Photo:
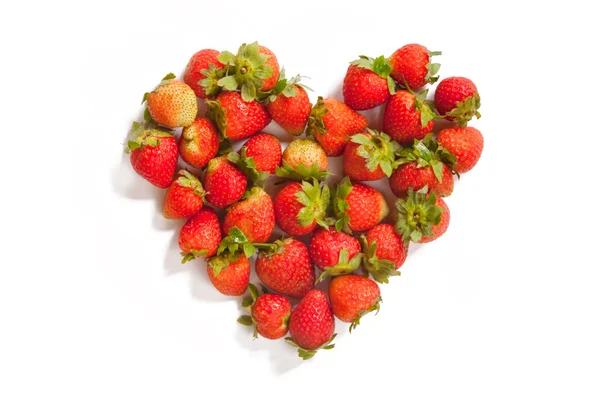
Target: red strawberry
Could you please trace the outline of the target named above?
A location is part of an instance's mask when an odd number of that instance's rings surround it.
[[[216,82],[223,77],[225,71],[224,66],[218,59],[219,51],[211,49],[203,49],[193,55],[187,65],[183,75],[183,81],[194,90],[197,97],[202,98],[211,97],[217,95],[220,89]]]
[[[257,245],[264,249],[259,251],[255,266],[258,277],[268,287],[276,291],[293,298],[301,298],[314,286],[315,280],[315,271],[310,259],[307,247],[301,242],[293,238],[289,238],[267,245]]]
[[[282,153],[281,145],[279,141],[275,136],[265,133],[261,133],[253,137],[244,144],[239,153],[230,153],[228,156],[229,161],[236,163],[241,170],[246,174],[251,181],[258,185],[263,186],[270,175],[276,173],[276,168],[281,165]]]
[[[435,114],[425,102],[427,91],[423,91],[416,96],[408,91],[400,90],[390,97],[385,107],[383,121],[383,130],[395,140],[402,144],[409,144],[415,139],[420,140],[433,130]]]
[[[333,201],[334,211],[338,219],[335,225],[338,230],[343,230],[347,232],[359,231],[365,231],[371,228],[383,220],[389,213],[389,208],[382,194],[378,191],[368,186],[358,183],[352,184],[347,176],[336,186],[333,197]]]
[[[168,132],[150,127],[134,122],[131,131],[131,137],[125,150],[126,153],[130,153],[130,159],[133,169],[140,175],[154,185],[161,188],[167,188],[171,183],[176,169],[178,156],[177,143],[173,136]]]
[[[391,190],[398,197],[404,197],[410,188],[416,191],[426,186],[432,191],[443,197],[448,196],[453,192],[454,184],[454,180],[452,172],[456,158],[437,142],[433,139],[431,133],[420,141],[416,140],[411,148],[404,148],[399,153],[399,159],[396,163],[401,165],[394,171],[389,180]]]
[[[204,187],[207,192],[206,199],[209,203],[216,207],[226,207],[238,201],[243,195],[247,186],[247,177],[235,166],[228,161],[226,155],[213,159],[209,162],[204,179]]]
[[[246,237],[249,243],[262,242],[267,242],[274,228],[275,220],[272,200],[264,190],[259,187],[253,187],[244,199],[234,204],[228,209],[223,222],[223,230],[225,234],[229,234],[232,228],[237,227]]]
[[[254,326],[254,338],[258,338],[258,334],[268,339],[278,339],[284,336],[288,331],[288,323],[291,312],[291,305],[287,298],[278,294],[264,293],[258,297],[258,291],[254,285],[250,284],[248,285],[251,295],[243,299],[242,305],[250,310],[251,314],[242,316],[237,321],[243,325],[250,326]]]
[[[312,140],[306,139],[296,139],[289,144],[284,151],[282,157],[282,167],[276,169],[277,176],[293,180],[309,180],[313,178],[320,180],[324,180],[328,175],[328,161],[326,153],[318,143]]]
[[[274,205],[275,219],[280,228],[289,235],[298,236],[306,235],[311,232],[316,228],[317,224],[326,228],[328,227],[328,222],[326,216],[326,212],[330,202],[330,193],[329,188],[325,185],[321,188],[314,178],[312,184],[306,181],[299,182],[291,182],[285,185],[274,198]]]
[[[361,133],[353,135],[344,152],[343,159],[344,172],[351,180],[368,181],[372,181],[381,179],[386,176],[390,176],[392,172],[395,159],[395,154],[400,148],[397,142],[391,140],[388,135],[367,128],[367,133]]]
[[[408,44],[395,51],[389,58],[388,61],[391,66],[391,76],[400,84],[406,87],[407,84],[412,89],[418,89],[424,86],[428,83],[434,83],[440,78],[436,75],[441,65],[437,63],[431,63],[431,57],[441,55],[440,51],[431,52],[424,46],[417,44]]]
[[[159,124],[170,128],[181,127],[185,127],[191,125],[195,120],[198,110],[196,97],[194,91],[186,84],[176,79],[173,73],[166,75],[157,87],[152,92],[144,94],[142,103],[147,102],[147,110],[154,121]]]
[[[438,142],[452,154],[456,157],[456,162],[454,166],[455,171],[459,173],[465,173],[472,169],[477,163],[482,153],[484,142],[481,132],[475,128],[471,127],[466,127],[462,128],[453,128],[443,129],[438,136]]]
[[[303,298],[292,312],[289,321],[289,327],[290,337],[285,339],[288,344],[298,347],[298,355],[305,360],[312,358],[319,349],[332,349],[335,345],[331,343],[336,335],[334,335],[335,321],[326,294],[322,291],[317,289],[313,289]]]
[[[389,224],[379,224],[372,228],[362,237],[363,243],[363,251],[366,255],[363,258],[363,267],[378,283],[388,283],[388,277],[400,275],[397,271],[403,264],[407,258],[408,248],[408,244],[403,243],[402,239],[395,231],[393,226]]]
[[[379,286],[375,282],[365,277],[356,275],[337,276],[331,280],[329,287],[329,293],[332,310],[335,316],[342,321],[351,323],[349,330],[352,332],[360,322],[361,317],[370,312],[375,311],[379,312],[381,299]]]
[[[362,258],[360,242],[357,239],[347,234],[338,231],[333,227],[326,229],[318,227],[311,238],[309,245],[309,253],[312,260],[323,272],[320,276],[318,280],[319,281],[330,275],[333,276],[347,274],[359,267]]]
[[[197,257],[210,257],[215,255],[221,238],[221,229],[219,221],[215,211],[209,208],[203,208],[183,225],[179,233],[179,245],[182,251],[181,255],[183,256],[182,263],[189,261]]]
[[[434,98],[435,105],[439,113],[447,119],[455,122],[460,126],[464,128],[474,115],[479,120],[480,114],[478,110],[480,106],[480,97],[476,86],[471,80],[461,77],[450,77],[442,80],[437,86]]]
[[[382,104],[395,92],[396,84],[389,75],[391,68],[383,56],[374,59],[370,57],[360,56],[360,58],[350,63],[343,84],[343,90],[344,102],[350,107],[355,110],[364,110],[373,108]]]
[[[395,225],[396,232],[401,235],[405,243],[412,241],[416,243],[425,243],[430,242],[438,238],[445,233],[448,228],[450,220],[450,213],[448,207],[441,197],[436,196],[435,192],[427,193],[427,187],[417,192],[409,189],[407,196],[396,201],[396,207],[398,211],[397,221]]]
[[[293,135],[299,135],[303,133],[309,118],[311,110],[311,104],[304,85],[299,84],[300,76],[289,79],[285,79],[285,72],[282,68],[277,84],[268,98],[267,108],[273,120],[283,128],[287,132]]]
[[[250,273],[250,264],[248,258],[243,254],[222,254],[208,260],[207,267],[207,272],[210,280],[218,291],[225,295],[232,296],[239,296],[244,294],[248,288]]]
[[[327,156],[334,157],[342,155],[346,145],[352,134],[363,132],[367,127],[367,119],[353,110],[341,101],[332,98],[326,99],[319,97],[316,105],[312,108],[308,124],[307,134],[314,135],[316,140],[321,144]]]
[[[195,119],[193,124],[188,127],[183,128],[179,141],[179,149],[181,157],[186,163],[196,168],[204,168],[211,159],[215,157],[219,149],[219,134],[212,122],[208,118],[200,117]]]
[[[205,192],[199,180],[185,169],[178,172],[180,177],[173,181],[166,194],[163,206],[163,214],[166,218],[173,219],[188,218],[196,214],[202,208],[205,194]]]
[[[216,125],[224,138],[228,138],[234,140],[249,138],[266,127],[270,123],[271,119],[264,105],[256,101],[245,102],[239,92],[221,92],[214,101],[207,101],[208,109],[207,115]]]

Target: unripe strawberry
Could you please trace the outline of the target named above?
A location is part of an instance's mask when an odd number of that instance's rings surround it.
[[[179,141],[179,149],[181,157],[186,163],[196,168],[204,168],[212,158],[214,158],[218,152],[220,143],[219,138],[219,134],[212,122],[208,118],[200,117],[195,119],[194,123],[187,127],[183,128]]]
[[[288,179],[300,181],[315,178],[318,180],[324,180],[328,175],[328,161],[326,153],[318,143],[312,140],[306,139],[296,139],[289,144],[284,151],[282,157],[282,167],[276,170],[277,176]]]
[[[143,102],[147,102],[148,111],[152,119],[159,124],[170,128],[190,126],[194,121],[198,111],[196,96],[193,90],[183,82],[176,79],[173,73],[166,75],[157,87],[151,92],[144,94]]]

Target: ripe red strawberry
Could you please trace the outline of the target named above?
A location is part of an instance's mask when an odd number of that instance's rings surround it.
[[[304,85],[299,84],[300,76],[289,79],[285,79],[285,72],[282,68],[277,84],[268,98],[267,108],[273,120],[283,128],[287,132],[293,135],[299,135],[303,133],[309,118],[312,106]]]
[[[381,299],[380,290],[377,283],[365,277],[356,275],[337,276],[331,280],[329,287],[329,293],[332,310],[335,316],[342,321],[351,323],[349,329],[351,333],[360,323],[360,318],[370,312],[375,311],[379,312]]]
[[[319,349],[331,349],[335,347],[332,342],[336,335],[334,334],[335,322],[326,294],[322,291],[317,289],[313,289],[303,298],[292,312],[289,321],[289,328],[290,336],[285,339],[287,343],[298,348],[298,355],[305,360],[312,358]]]
[[[226,207],[238,201],[243,195],[247,186],[247,177],[235,166],[227,160],[227,155],[212,159],[208,164],[204,179],[204,187],[207,192],[206,199],[209,203],[216,207]]]
[[[197,257],[211,257],[215,255],[221,238],[221,229],[219,221],[215,211],[209,208],[203,208],[183,225],[179,233],[179,238],[178,242],[183,255],[182,264]]]
[[[389,96],[395,92],[396,84],[390,76],[391,67],[382,55],[375,59],[365,56],[360,56],[360,58],[350,63],[343,84],[343,90],[344,102],[350,107],[355,110],[367,110],[385,103]]]
[[[347,234],[338,231],[333,227],[326,229],[318,227],[311,238],[309,245],[309,252],[311,259],[316,266],[324,272],[319,276],[318,282],[328,276],[336,276],[350,273],[360,266],[362,257],[360,244],[357,239]]]
[[[125,150],[126,153],[130,153],[130,159],[133,169],[140,175],[154,185],[161,188],[167,188],[171,183],[176,169],[178,156],[177,143],[173,136],[168,132],[145,125],[134,122],[131,131],[131,137]]]
[[[378,191],[368,186],[358,183],[351,184],[349,177],[345,177],[335,188],[333,198],[333,206],[337,221],[335,225],[338,230],[343,230],[349,233],[354,232],[366,231],[382,221],[389,213],[389,208],[382,194]]]
[[[328,220],[325,216],[330,203],[330,191],[326,184],[322,188],[314,178],[312,184],[306,181],[299,182],[291,182],[285,185],[277,194],[274,198],[274,205],[275,219],[280,228],[289,235],[296,236],[300,236],[305,235],[311,232],[319,225],[328,228]]]
[[[253,187],[243,199],[233,205],[228,209],[223,222],[223,232],[228,235],[231,229],[236,227],[246,236],[247,240],[251,243],[268,241],[274,228],[275,220],[272,199],[264,190],[259,187]]]
[[[363,251],[365,255],[363,258],[363,267],[378,283],[389,283],[388,277],[400,275],[397,271],[403,264],[407,258],[408,248],[408,244],[405,244],[400,236],[395,231],[393,225],[387,224],[379,224],[372,228],[362,237],[363,243]]]
[[[399,158],[396,163],[401,165],[393,172],[389,180],[390,187],[393,193],[398,197],[404,197],[410,188],[416,191],[426,186],[432,191],[443,197],[448,196],[453,192],[454,184],[454,180],[452,172],[456,158],[443,147],[429,134],[423,140],[419,141],[415,140],[412,147],[402,149],[399,153]]]
[[[481,132],[475,128],[471,127],[457,128],[453,128],[443,129],[438,136],[438,142],[450,153],[456,157],[456,162],[454,166],[455,171],[459,173],[465,173],[472,169],[477,163],[482,153],[484,142]]]
[[[416,96],[408,91],[400,90],[395,93],[387,102],[384,110],[383,125],[383,131],[401,144],[411,144],[415,139],[420,140],[433,130],[434,120],[436,115],[427,104],[425,100],[428,91],[423,91]]]
[[[202,208],[204,200],[205,192],[199,180],[186,170],[180,170],[178,178],[173,181],[166,194],[163,206],[163,214],[166,218],[173,219],[188,218],[196,214]]]
[[[435,105],[440,115],[445,116],[448,120],[456,122],[459,126],[464,127],[474,116],[479,120],[480,114],[478,110],[480,106],[480,97],[476,86],[471,80],[461,77],[450,77],[442,80],[437,86],[434,98]]]
[[[367,181],[378,180],[391,175],[395,159],[395,153],[400,150],[400,146],[387,135],[367,128],[367,133],[361,133],[353,135],[344,152],[343,159],[344,174],[352,180]]]
[[[405,243],[412,241],[416,243],[425,243],[430,242],[438,238],[445,233],[448,228],[450,220],[450,213],[448,207],[441,197],[437,196],[435,192],[427,193],[426,187],[416,192],[409,188],[407,196],[396,201],[396,207],[398,211],[397,220],[395,227],[396,232],[401,236]]]
[[[301,242],[293,238],[290,238],[267,245],[257,245],[263,249],[259,251],[255,266],[258,277],[268,287],[276,291],[293,298],[302,298],[310,290],[314,287],[315,281],[315,271],[310,259],[307,247]]]
[[[214,101],[207,101],[208,109],[207,115],[216,125],[224,138],[228,138],[234,140],[249,138],[266,127],[270,123],[271,119],[264,105],[256,101],[245,102],[239,92],[221,92]]]
[[[364,132],[367,127],[367,119],[363,116],[352,109],[342,102],[333,98],[325,99],[319,97],[316,105],[312,108],[308,124],[307,134],[314,135],[315,138],[324,149],[327,156],[334,157],[342,155],[346,145],[352,134]]]
[[[226,253],[209,259],[207,265],[207,272],[210,280],[218,291],[225,295],[232,296],[240,296],[244,294],[248,288],[250,273],[250,264],[248,258],[243,254],[236,254],[234,255]]]
[[[202,98],[212,97],[217,95],[220,89],[216,82],[223,77],[225,71],[224,66],[218,59],[219,51],[211,49],[203,49],[193,55],[187,65],[183,75],[183,81],[194,90],[197,97]]]
[[[277,176],[297,181],[315,179],[323,181],[328,175],[328,161],[326,153],[318,143],[312,140],[306,139],[296,139],[289,144],[284,151],[282,157],[282,167],[276,169]]]
[[[389,58],[388,61],[391,66],[391,75],[395,81],[406,87],[406,85],[412,89],[418,89],[424,86],[428,83],[434,83],[440,78],[436,75],[440,67],[440,63],[431,63],[431,57],[442,54],[438,51],[431,52],[425,47],[418,44],[408,44],[395,51]]]
[[[254,285],[250,284],[248,286],[251,294],[242,301],[242,306],[247,307],[252,314],[239,317],[237,321],[243,325],[254,327],[254,338],[258,338],[258,334],[268,339],[278,339],[286,335],[288,331],[288,323],[291,312],[291,303],[283,296],[278,294],[266,293],[259,296],[258,291]]]
[[[187,127],[183,128],[182,133],[179,139],[179,151],[182,159],[188,164],[196,168],[204,168],[212,158],[216,156],[220,145],[218,132],[212,122],[208,118],[200,117],[195,119],[193,124]]]
[[[230,153],[228,156],[229,161],[236,163],[241,170],[245,173],[247,177],[257,185],[264,186],[268,177],[276,172],[276,168],[281,165],[282,153],[281,145],[279,141],[275,136],[264,133],[260,133],[249,140],[243,145],[239,153]]]
[[[147,110],[154,121],[159,124],[170,128],[181,127],[185,127],[191,125],[196,117],[198,110],[196,97],[194,91],[187,85],[183,82],[176,79],[173,73],[166,75],[157,87],[151,92],[144,94],[142,103],[147,102]]]

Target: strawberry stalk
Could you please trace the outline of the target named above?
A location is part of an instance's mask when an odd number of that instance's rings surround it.
[[[291,337],[285,337],[285,342],[294,347],[298,348],[298,356],[304,360],[311,359],[316,354],[318,350],[329,350],[334,348],[335,344],[332,343],[337,335],[335,333],[329,341],[318,348],[313,350],[308,350],[301,347],[297,345]]]

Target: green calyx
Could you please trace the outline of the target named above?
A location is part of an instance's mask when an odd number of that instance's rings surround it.
[[[348,250],[344,248],[345,249],[340,250],[338,262],[335,266],[329,267],[325,267],[323,272],[321,273],[316,282],[317,283],[328,277],[332,276],[336,276],[345,275],[349,274],[356,270],[361,264],[363,254],[359,253],[349,260],[349,255]]]
[[[228,235],[220,241],[217,251],[218,256],[227,252],[233,255],[243,252],[247,258],[251,257],[256,252],[256,248],[253,244],[249,242],[247,238],[241,230],[237,227],[234,227],[229,230]]]
[[[316,133],[323,134],[328,133],[323,120],[323,117],[328,111],[321,96],[319,96],[317,102],[311,110],[307,126],[306,135],[308,136],[313,135],[313,137]]]
[[[171,131],[164,128],[160,128],[153,122],[149,122],[143,123],[133,122],[130,132],[130,138],[125,148],[125,153],[129,154],[131,151],[148,146],[154,147],[158,145],[161,137],[172,137]]]
[[[217,68],[214,64],[210,63],[208,69],[204,69],[199,71],[206,77],[197,83],[204,89],[205,94],[209,97],[215,97],[220,93],[222,89],[218,83],[220,79],[224,77],[226,70],[225,68]]]
[[[351,137],[351,141],[360,145],[357,149],[357,154],[366,160],[366,167],[373,172],[380,166],[388,178],[393,171],[396,154],[401,148],[397,142],[392,140],[387,134],[367,128],[367,132],[372,135],[370,138],[363,134],[356,134]]]
[[[178,174],[181,176],[176,180],[180,186],[189,188],[193,189],[195,195],[204,198],[206,194],[202,185],[198,178],[193,175],[187,170],[180,170]]]
[[[260,53],[260,47],[257,41],[250,44],[242,44],[235,55],[227,51],[221,52],[217,59],[226,66],[225,76],[219,79],[217,84],[224,89],[230,91],[240,90],[243,101],[250,102],[256,100],[258,93],[264,84],[263,79],[268,79],[273,75],[273,71],[271,67],[266,64],[269,56]]]
[[[307,78],[299,75],[291,78],[287,79],[285,75],[285,70],[282,66],[282,68],[279,75],[278,80],[274,88],[267,92],[260,92],[257,97],[261,100],[266,100],[267,102],[271,102],[275,101],[278,95],[281,94],[287,98],[294,97],[298,94],[295,86],[299,86],[311,91],[313,91],[311,88],[301,83],[300,82],[302,78]]]
[[[445,115],[449,117],[452,117],[453,121],[457,123],[460,127],[466,127],[468,122],[475,116],[478,120],[481,116],[478,110],[480,107],[480,97],[477,92],[475,95],[468,97],[462,102],[457,102],[457,107],[452,110]]]
[[[362,264],[365,277],[371,275],[376,282],[383,283],[389,283],[389,277],[394,276],[401,276],[400,272],[396,270],[394,263],[390,260],[380,259],[376,256],[377,244],[375,240],[370,243],[367,242],[366,238],[363,234],[361,237],[361,241],[363,248],[364,256],[362,259]]]
[[[379,76],[384,79],[386,79],[388,87],[390,94],[394,94],[396,90],[396,83],[390,75],[391,70],[392,68],[387,59],[383,55],[378,57],[374,59],[368,56],[360,55],[358,59],[351,62],[350,64],[356,66],[370,70],[374,72]]]
[[[294,347],[298,348],[298,356],[304,360],[311,359],[316,354],[318,350],[329,350],[335,348],[335,344],[332,343],[338,334],[334,334],[329,341],[318,348],[313,350],[304,349],[297,345],[294,340],[290,337],[285,338],[286,343]]]
[[[216,256],[207,259],[208,267],[212,268],[214,276],[218,276],[222,270],[226,269],[231,263],[237,261],[240,253],[224,252]]]
[[[282,163],[282,167],[278,166],[276,169],[276,175],[279,177],[284,178],[288,180],[300,181],[304,181],[313,179],[317,179],[319,181],[323,181],[330,175],[329,171],[320,169],[318,163],[313,164],[310,168],[303,164],[299,164],[296,168],[293,167],[283,159]]]
[[[249,295],[243,298],[242,303],[242,307],[246,308],[250,311],[250,315],[243,315],[238,318],[237,322],[245,326],[254,327],[253,339],[258,339],[258,332],[256,326],[256,322],[252,315],[252,310],[254,305],[260,294],[258,290],[254,284],[250,283],[248,286]]]
[[[409,88],[407,86],[407,90],[415,96],[415,101],[414,105],[415,109],[419,110],[421,114],[420,118],[422,127],[424,127],[431,121],[435,119],[444,118],[440,116],[433,110],[431,101],[426,99],[428,93],[428,89],[416,94]]]
[[[426,66],[427,68],[427,74],[425,78],[425,81],[430,83],[434,83],[438,81],[439,80],[439,76],[437,76],[437,72],[438,73],[441,66],[441,64],[439,63],[432,63],[431,61],[433,56],[438,56],[442,55],[442,51],[432,51],[434,52],[429,52],[429,60]]]
[[[420,141],[415,139],[412,147],[401,148],[397,153],[398,157],[394,165],[395,168],[403,164],[415,162],[418,168],[422,168],[431,167],[438,181],[442,183],[443,177],[443,170],[444,164],[453,170],[456,162],[456,157],[443,147],[439,142],[434,139],[432,133],[428,134]]]
[[[297,216],[298,221],[301,226],[308,226],[315,222],[320,226],[326,229],[333,223],[332,219],[327,217],[327,212],[330,205],[331,194],[328,186],[325,184],[321,187],[316,178],[313,178],[312,183],[305,181],[301,182],[302,190],[296,193],[297,200],[304,206],[299,212]]]
[[[349,206],[347,198],[353,188],[350,179],[346,175],[334,188],[333,195],[332,197],[333,211],[337,219],[334,225],[338,231],[343,231],[347,233],[352,233],[349,227],[349,213],[348,215]]]
[[[246,152],[246,148],[242,146],[241,154],[234,152],[230,152],[227,157],[229,161],[237,165],[244,174],[256,185],[265,188],[266,182],[270,175],[270,173],[266,171],[258,171],[253,157],[247,157]]]
[[[188,252],[181,252],[180,254],[182,257],[181,263],[184,264],[197,258],[203,257],[207,255],[208,254],[208,250],[204,249],[192,249]]]
[[[223,142],[227,137],[227,113],[225,109],[221,105],[218,101],[214,100],[206,100],[207,110],[206,117],[210,119],[214,123],[218,129],[220,133],[220,138]]]
[[[358,312],[358,317],[353,321],[352,322],[349,328],[349,332],[352,333],[352,332],[360,323],[361,318],[367,314],[371,312],[376,311],[376,315],[377,315],[380,309],[380,304],[382,301],[381,297],[377,297],[375,301],[372,306],[365,310],[362,310]]]
[[[396,200],[397,216],[397,221],[395,225],[395,230],[401,236],[406,245],[411,241],[416,243],[420,241],[422,237],[428,237],[433,236],[432,227],[438,225],[441,221],[441,215],[444,209],[436,205],[437,198],[435,192],[427,193],[429,187],[425,186],[416,192],[409,188],[407,197]]]

